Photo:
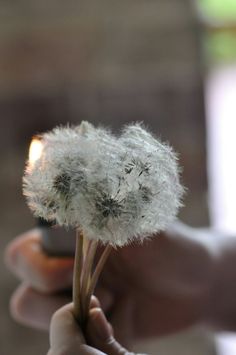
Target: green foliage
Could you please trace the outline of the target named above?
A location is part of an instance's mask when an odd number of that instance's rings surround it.
[[[201,6],[203,10],[208,16],[218,18],[224,19],[235,20],[236,22],[236,0],[199,0]]]
[[[205,51],[208,58],[208,61],[216,63],[220,63],[223,62],[225,63],[236,62],[236,36],[235,34],[225,33],[220,33],[218,34],[213,34],[206,36],[205,41]]]
[[[220,63],[219,62],[236,62],[236,32],[224,31],[224,32],[206,35],[205,42],[205,47],[207,56],[210,62]],[[212,21],[217,20],[222,20],[226,22],[236,22],[236,0],[199,0],[200,5],[202,10]]]

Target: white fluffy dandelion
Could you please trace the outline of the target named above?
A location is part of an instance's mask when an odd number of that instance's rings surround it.
[[[27,198],[28,203],[35,215],[57,223],[63,225],[81,228],[90,239],[99,240],[103,242],[121,246],[135,239],[142,240],[146,237],[165,229],[175,218],[181,203],[183,192],[179,179],[179,172],[176,155],[170,147],[156,139],[139,124],[126,126],[119,138],[102,128],[96,128],[86,122],[82,122],[80,126],[73,128],[57,128],[52,131],[41,136],[43,147],[42,155],[32,168],[27,167],[24,177],[24,193]]]
[[[63,127],[41,135],[42,150],[41,155],[33,165],[28,162],[23,180],[23,189],[29,205],[35,215],[64,226],[74,227],[77,231],[77,245],[75,255],[75,265],[73,293],[75,316],[83,327],[86,321],[91,297],[99,275],[112,246],[122,246],[134,240],[142,241],[147,237],[165,229],[176,217],[184,190],[179,181],[179,170],[175,153],[167,144],[163,144],[139,124],[126,126],[119,137],[115,136],[109,131],[101,127],[97,128],[86,122],[82,122],[77,128]],[[92,267],[98,241],[107,245],[93,273]]]

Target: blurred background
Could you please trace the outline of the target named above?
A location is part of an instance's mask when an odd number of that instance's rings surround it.
[[[119,130],[122,124],[132,121],[143,121],[164,140],[168,140],[180,154],[181,163],[184,167],[183,180],[189,191],[180,218],[192,226],[206,226],[210,223],[216,229],[236,236],[236,220],[234,216],[236,193],[233,187],[236,180],[236,171],[234,166],[236,147],[234,133],[236,129],[236,0],[153,0],[118,1],[110,0],[62,1],[49,1],[19,0],[18,2],[2,0],[0,6],[0,151],[1,174],[0,239],[1,266],[0,270],[1,284],[0,353],[4,355],[45,354],[49,345],[47,335],[16,324],[10,317],[8,310],[9,299],[18,282],[3,266],[3,251],[7,243],[18,234],[34,226],[35,222],[26,206],[21,189],[21,181],[30,141],[34,134],[50,129],[56,125],[68,123],[78,123],[82,120],[88,120],[94,123],[100,122]],[[145,349],[153,354],[174,355],[236,354],[236,341],[232,334],[209,334],[199,328],[174,337],[159,340],[152,344],[145,344]]]

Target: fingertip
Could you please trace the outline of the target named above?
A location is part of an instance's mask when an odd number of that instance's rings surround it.
[[[100,341],[105,341],[105,342],[113,335],[111,331],[111,327],[106,318],[101,308],[98,307],[90,309],[89,314],[89,318],[87,328],[87,332],[89,336],[89,338],[93,341],[99,340]]]
[[[17,268],[19,261],[19,255],[25,252],[25,248],[26,250],[29,244],[30,246],[32,243],[37,244],[41,243],[40,242],[40,233],[37,229],[33,229],[16,237],[7,245],[4,254],[4,261],[8,268],[13,271]]]
[[[42,306],[40,298],[41,295],[32,289],[25,282],[16,289],[11,298],[9,306],[11,316],[14,320],[23,325],[42,330],[49,330],[50,315],[44,306],[45,310],[46,311],[42,310]],[[45,315],[47,311],[47,318]]]
[[[100,308],[101,306],[100,302],[96,296],[92,295],[90,303],[90,308]]]
[[[51,296],[40,293],[29,287],[27,283],[23,283],[14,293],[10,301],[10,312],[13,318],[18,322],[24,325],[34,328],[42,330],[48,330],[51,318],[55,311],[67,303],[70,298],[65,294],[51,295]]]
[[[22,301],[24,298],[25,289],[25,285],[20,285],[13,294],[10,300],[9,307],[11,316],[18,322],[20,323],[24,323],[24,316],[22,316]]]
[[[12,259],[14,258],[12,256],[14,252],[12,249],[12,245],[10,244],[8,244],[4,251],[4,253],[3,257],[4,263],[7,267],[7,268],[11,270],[13,261]]]
[[[17,240],[14,240],[8,244],[4,252],[4,261],[6,265],[10,270],[14,269],[14,267],[17,263],[17,256],[19,248],[19,240],[15,239]]]

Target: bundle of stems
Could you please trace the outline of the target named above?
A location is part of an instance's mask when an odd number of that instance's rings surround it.
[[[73,285],[73,295],[74,311],[74,315],[79,324],[84,328],[87,322],[91,298],[93,294],[100,274],[111,251],[112,246],[108,244],[105,248],[95,266],[94,261],[98,245],[98,242],[94,240],[88,240],[84,234],[84,233],[77,229],[76,232],[76,245],[74,266]]]

